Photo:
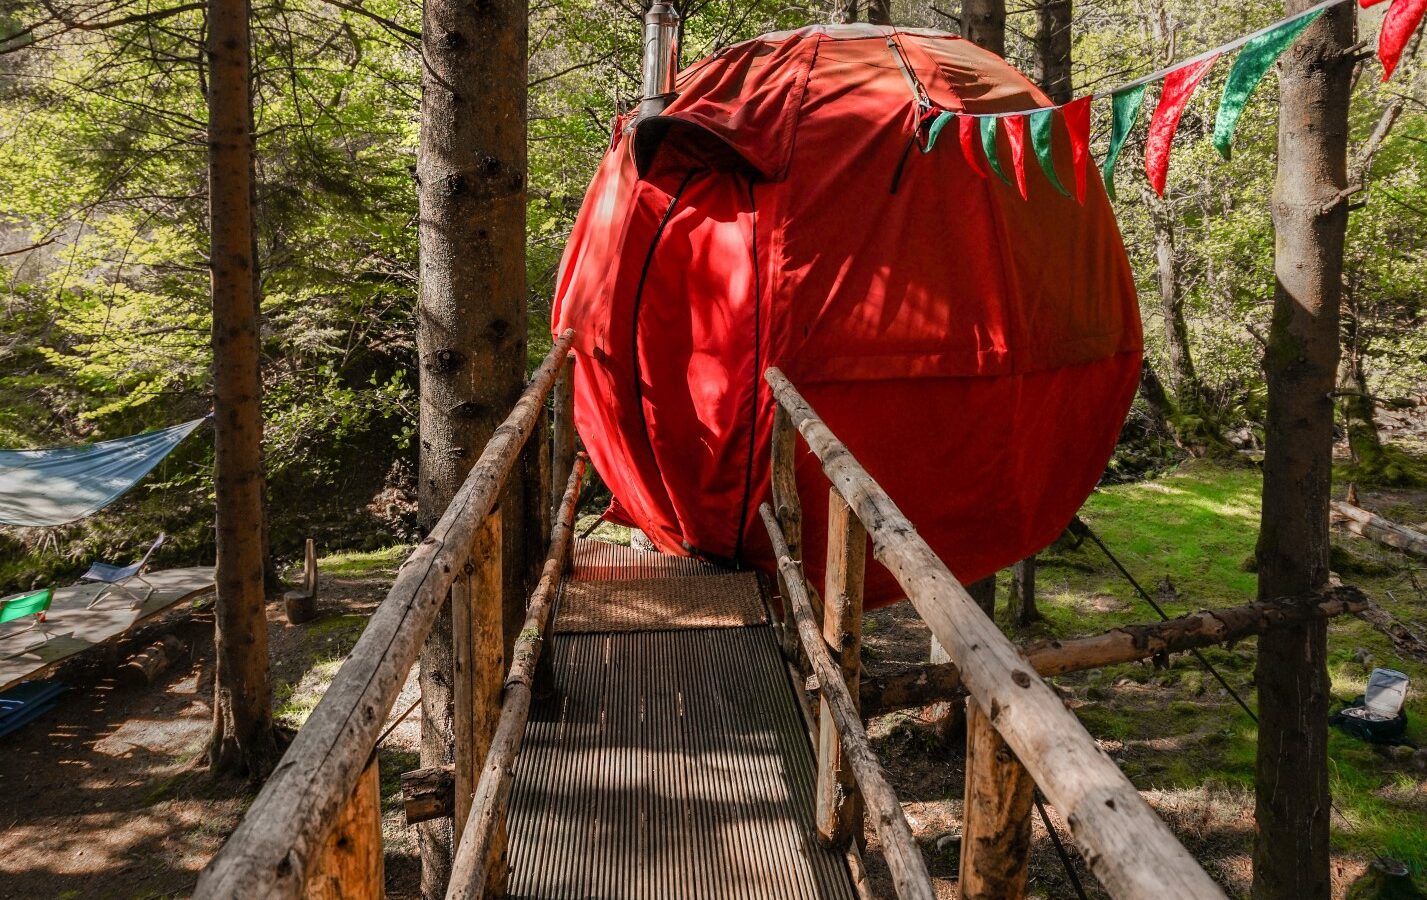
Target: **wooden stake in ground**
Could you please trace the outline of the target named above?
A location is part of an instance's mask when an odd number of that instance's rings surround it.
[[[419,520],[425,529],[435,523],[522,389],[526,360],[525,224],[526,220],[526,60],[527,8],[525,0],[426,0],[423,11],[421,135],[417,161],[420,259],[417,335],[421,386],[420,409]],[[424,766],[452,763],[452,622],[449,608],[438,617],[422,654],[420,676],[423,704],[421,761]],[[502,497],[505,602],[523,602],[523,492],[517,478]],[[453,849],[451,819],[419,825],[423,897],[444,897]]]
[[[241,774],[258,781],[266,777],[278,757],[272,724],[264,582],[264,480],[261,461],[262,423],[260,401],[258,308],[253,209],[253,139],[251,126],[249,0],[211,0],[208,11],[209,215],[215,439],[215,490],[217,558],[215,622],[215,691],[213,729],[209,741],[209,761],[213,771]]]
[[[1333,433],[1332,398],[1339,355],[1339,313],[1346,219],[1346,162],[1354,9],[1345,5],[1326,10],[1281,57],[1278,165],[1272,208],[1276,239],[1274,312],[1264,360],[1268,392],[1261,529],[1257,550],[1259,598],[1302,596],[1327,584],[1329,569],[1329,511]],[[1257,675],[1259,728],[1257,757],[1253,895],[1257,900],[1325,900],[1330,896],[1327,731],[1329,689],[1326,666],[1326,623],[1313,620],[1268,632],[1259,639]],[[1287,0],[1287,15],[1307,10],[1313,0]]]

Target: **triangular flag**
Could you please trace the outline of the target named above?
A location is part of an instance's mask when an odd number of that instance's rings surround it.
[[[974,117],[962,115],[959,119],[959,138],[964,157],[969,167],[978,175],[983,178],[988,177],[988,172],[981,160],[981,155],[976,148],[979,141],[978,120]]]
[[[1052,135],[1055,113],[1055,109],[1042,109],[1028,115],[1033,150],[1047,179],[1058,192],[1065,196],[1070,195],[1060,181],[1055,170],[1052,143]]]
[[[1005,118],[1003,122],[1011,152],[1012,162],[1016,186],[1023,200],[1028,199],[1028,194],[1025,167],[1026,116],[1010,116]]]
[[[1148,128],[1145,150],[1145,171],[1156,194],[1163,196],[1172,142],[1183,110],[1198,84],[1217,59],[1219,54],[1215,54],[1171,71],[1164,79],[1159,101]]]
[[[1213,143],[1225,160],[1230,158],[1233,135],[1238,121],[1249,98],[1273,63],[1298,36],[1322,14],[1323,10],[1317,10],[1286,22],[1271,30],[1257,36],[1246,43],[1236,59],[1227,80],[1217,113]]]
[[[941,111],[936,117],[929,128],[927,140],[922,152],[925,153],[930,153],[935,145],[941,132],[946,125],[954,118],[955,114],[949,111]]]
[[[1377,5],[1385,0],[1359,0],[1359,5],[1365,9]]]
[[[1092,95],[1086,95],[1061,107],[1062,116],[1069,136],[1076,183],[1076,196],[1079,203],[1084,204],[1087,176],[1086,171],[1089,159],[1090,129],[1090,114]]]
[[[1011,181],[1006,175],[999,161],[997,147],[997,132],[998,116],[978,117],[980,129],[980,135],[983,152],[991,168],[1005,184],[1010,185]]]
[[[1102,165],[1103,178],[1109,198],[1115,199],[1114,182],[1114,167],[1124,144],[1138,117],[1143,101],[1147,85],[1140,85],[1112,95],[1112,131],[1108,153]]]
[[[1383,68],[1383,82],[1387,81],[1397,66],[1405,45],[1417,28],[1427,11],[1427,0],[1393,0],[1387,12],[1379,34],[1378,56]]]

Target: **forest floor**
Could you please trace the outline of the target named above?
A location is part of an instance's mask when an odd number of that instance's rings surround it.
[[[211,618],[200,610],[164,625],[189,643],[191,655],[148,688],[123,687],[114,680],[114,657],[86,660],[59,675],[71,688],[54,711],[0,742],[8,763],[0,773],[0,897],[147,898],[188,895],[202,866],[239,820],[252,794],[241,784],[210,779],[202,763],[209,721],[212,669]],[[1250,874],[1254,724],[1191,658],[1180,656],[1166,669],[1134,664],[1056,678],[1076,713],[1212,875],[1237,896],[1246,896]],[[1167,576],[1176,590],[1169,614],[1248,602],[1256,589],[1251,562],[1258,519],[1259,476],[1255,468],[1192,462],[1147,481],[1103,488],[1092,496],[1081,514],[1149,591]],[[1409,742],[1427,745],[1427,575],[1422,564],[1351,535],[1335,534],[1334,570],[1378,602],[1372,616],[1338,619],[1330,626],[1330,670],[1334,698],[1344,702],[1361,692],[1373,665],[1401,669],[1411,677]],[[1407,752],[1378,749],[1334,731],[1331,739],[1335,897],[1379,854],[1406,861],[1421,880],[1427,871],[1427,775]],[[279,604],[269,605],[269,629],[279,722],[297,728],[312,710],[391,582],[406,546],[369,553],[336,554],[320,560],[322,617],[302,627],[285,624]],[[873,739],[925,847],[942,897],[954,897],[961,799],[961,751],[933,740],[915,713],[884,715],[872,724]],[[1096,548],[1088,544],[1043,553],[1039,575],[1041,622],[1024,629],[1002,624],[1018,641],[1089,634],[1155,617]],[[414,835],[402,822],[398,774],[417,766],[418,714],[411,715],[386,738],[380,754],[389,897],[417,895],[418,867]],[[907,603],[869,613],[865,625],[865,664],[925,660],[930,636]],[[1030,896],[1056,899],[1076,896],[1039,820],[1034,823]],[[1361,491],[1360,503],[1404,524],[1427,527],[1427,490]],[[1205,654],[1253,706],[1254,641]],[[391,713],[394,720],[416,697],[413,675]],[[1072,849],[1073,862],[1091,897],[1102,895]],[[876,878],[880,868],[874,839],[867,858]],[[623,536],[605,525],[595,536]],[[1064,840],[1064,820],[1049,810]]]

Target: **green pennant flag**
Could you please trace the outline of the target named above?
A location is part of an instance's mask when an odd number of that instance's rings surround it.
[[[998,158],[997,144],[998,118],[993,116],[978,117],[982,147],[985,155],[991,167],[1004,183],[1011,186],[1011,181],[1004,172]]]
[[[1060,181],[1055,170],[1052,148],[1052,133],[1055,109],[1044,109],[1028,114],[1032,147],[1042,170],[1053,187],[1063,196],[1069,196],[1069,192],[1064,187]]]
[[[1230,158],[1233,135],[1238,121],[1249,98],[1273,63],[1298,36],[1322,14],[1323,10],[1317,10],[1286,22],[1248,41],[1238,55],[1227,80],[1218,110],[1212,142],[1225,160]]]
[[[934,147],[938,139],[941,132],[948,123],[954,119],[955,114],[949,111],[942,111],[936,117],[929,128],[927,141],[922,153],[930,153]]]
[[[1111,199],[1115,199],[1114,180],[1114,167],[1123,145],[1135,123],[1142,105],[1147,85],[1140,85],[1112,95],[1112,131],[1109,151],[1102,166],[1103,178],[1107,193]]]

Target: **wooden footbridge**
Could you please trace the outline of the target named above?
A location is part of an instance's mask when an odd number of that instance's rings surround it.
[[[569,331],[561,336],[432,533],[413,551],[346,662],[233,835],[201,874],[198,898],[380,897],[383,892],[381,823],[375,750],[394,703],[443,604],[450,602],[456,637],[456,746],[447,793],[426,814],[452,816],[458,846],[447,898],[844,898],[873,896],[858,856],[866,826],[876,831],[898,898],[935,898],[921,850],[867,740],[862,717],[888,709],[967,697],[967,765],[960,880],[961,897],[1012,898],[1024,895],[1033,792],[1037,787],[1063,815],[1093,875],[1116,898],[1220,898],[1224,896],[1041,677],[1237,639],[1297,620],[1359,610],[1363,599],[1350,589],[1279,603],[1261,603],[1022,650],[1008,641],[787,379],[774,368],[765,374],[779,405],[772,444],[774,501],[760,510],[779,558],[778,605],[755,574],[723,572],[689,561],[574,540],[572,521],[586,462],[574,454]],[[535,452],[549,452],[553,500],[548,555],[519,634],[503,642],[498,498],[532,433]],[[951,659],[863,685],[859,666],[862,583],[869,537],[875,560],[893,574]],[[829,476],[828,576],[819,591],[808,585],[799,564],[801,514],[791,468],[799,433]],[[553,438],[546,444],[543,417],[553,392]]]

